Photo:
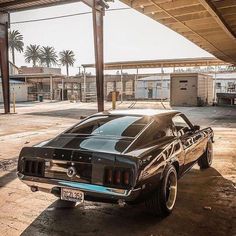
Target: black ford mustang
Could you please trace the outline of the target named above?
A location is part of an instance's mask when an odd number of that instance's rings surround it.
[[[177,190],[177,180],[182,176],[197,162],[201,168],[208,168],[212,162],[212,150],[213,132],[211,128],[200,129],[197,125],[193,126],[183,113],[172,110],[141,110],[120,110],[98,113],[84,119],[74,126],[51,140],[32,147],[24,147],[20,153],[18,165],[18,177],[34,191],[45,191],[60,197],[61,201],[73,205],[77,202],[82,202],[86,200],[117,203],[121,205],[126,203],[131,204],[145,201],[147,207],[156,215],[166,216],[172,211],[176,200]]]

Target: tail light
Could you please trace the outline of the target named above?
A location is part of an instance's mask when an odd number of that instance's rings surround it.
[[[31,176],[43,177],[44,176],[45,162],[42,160],[36,160],[38,159],[33,160],[29,159],[27,160],[28,159],[24,160],[23,169],[23,174]]]
[[[112,169],[106,169],[105,172],[105,182],[108,184],[112,184],[113,178],[113,174]]]
[[[130,173],[128,171],[124,171],[124,183],[125,185],[129,185],[130,181]]]
[[[105,169],[104,178],[104,184],[109,186],[120,187],[130,187],[132,183],[131,182],[131,178],[132,174],[131,170],[127,169],[119,168],[115,168],[111,167]]]
[[[114,180],[115,184],[118,184],[118,186],[121,182],[121,170],[115,170],[115,176]]]

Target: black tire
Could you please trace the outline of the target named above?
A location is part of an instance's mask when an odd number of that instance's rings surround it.
[[[163,177],[158,188],[145,202],[146,207],[149,211],[150,212],[156,216],[165,217],[169,215],[172,211],[174,207],[176,199],[177,193],[177,173],[175,167],[171,165],[169,165],[166,169],[163,174]]]
[[[200,166],[200,169],[206,169],[210,167],[212,163],[213,157],[213,147],[212,140],[209,140],[207,144],[206,150],[205,151],[201,157],[200,157],[198,161],[198,165]]]
[[[58,208],[74,208],[76,206],[76,202],[69,201],[65,200],[58,199],[55,203],[55,207]]]

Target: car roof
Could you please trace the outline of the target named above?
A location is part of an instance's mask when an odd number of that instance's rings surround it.
[[[156,116],[154,117],[163,116],[168,116],[172,117],[180,113],[180,112],[176,110],[164,109],[129,109],[125,110],[117,110],[105,111],[98,114],[109,115],[131,115],[148,116]]]

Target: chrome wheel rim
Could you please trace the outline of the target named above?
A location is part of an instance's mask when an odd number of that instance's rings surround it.
[[[166,187],[166,207],[170,210],[172,209],[175,203],[177,194],[177,179],[176,174],[172,171],[169,175],[167,180]]]

